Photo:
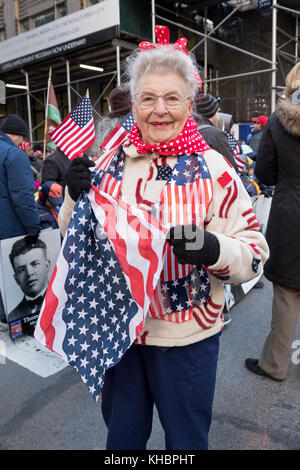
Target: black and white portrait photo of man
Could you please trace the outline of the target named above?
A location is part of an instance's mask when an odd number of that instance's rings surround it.
[[[28,235],[9,238],[0,241],[0,286],[3,302],[2,313],[5,317],[6,330],[2,331],[9,331],[13,340],[17,339],[27,334],[32,335],[42,307],[44,299],[61,247],[61,235],[59,229],[47,229],[41,231],[38,237]]]
[[[49,275],[50,261],[47,255],[47,247],[44,241],[38,239],[33,243],[30,237],[24,237],[13,244],[9,257],[14,271],[14,279],[23,292],[24,296],[20,303],[8,314],[8,323],[18,319],[35,314],[38,314],[41,308],[49,280]]]

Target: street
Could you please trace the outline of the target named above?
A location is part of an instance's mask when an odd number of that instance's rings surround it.
[[[260,289],[253,289],[231,310],[232,322],[226,326],[221,338],[221,345],[212,424],[210,434],[209,449],[214,450],[300,450],[300,430],[299,426],[300,414],[299,392],[300,372],[300,354],[295,346],[290,353],[293,358],[290,364],[289,375],[286,381],[279,383],[252,374],[244,367],[244,362],[247,357],[258,357],[269,328],[271,316],[272,285],[264,278],[264,287]],[[37,366],[35,372],[6,357],[0,356],[1,391],[0,450],[88,450],[105,448],[106,430],[101,414],[100,401],[94,402],[76,371],[70,366],[65,366],[56,358],[48,358],[51,363],[58,361],[57,372],[54,366],[50,375],[42,377],[42,371],[46,366],[38,368],[38,359],[39,351],[35,351]],[[164,449],[164,435],[156,412],[152,432],[147,449],[155,450]],[[300,345],[300,323],[298,325],[293,345]],[[2,344],[5,333],[1,332],[0,337]]]

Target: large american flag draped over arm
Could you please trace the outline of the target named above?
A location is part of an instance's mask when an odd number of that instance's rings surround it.
[[[52,140],[69,159],[72,160],[90,147],[95,140],[95,133],[91,102],[88,96],[86,94],[73,111],[64,119],[60,125],[55,128],[55,130],[49,133]]]
[[[162,271],[165,246],[165,230],[160,226],[159,222],[148,213],[131,207],[122,201],[118,201],[93,186],[88,195],[83,194],[76,204],[61,251],[52,275],[35,331],[36,339],[76,368],[95,400],[99,397],[104,380],[105,371],[119,362],[122,357],[141,331],[151,298]]]

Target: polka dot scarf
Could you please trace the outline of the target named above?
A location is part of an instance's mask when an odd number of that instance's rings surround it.
[[[156,153],[160,155],[181,155],[204,151],[209,149],[209,147],[199,132],[195,120],[190,116],[186,122],[184,127],[179,135],[173,140],[169,142],[158,143],[154,145],[147,144],[142,141],[141,134],[137,124],[133,126],[128,136],[129,140],[134,144],[139,154]]]

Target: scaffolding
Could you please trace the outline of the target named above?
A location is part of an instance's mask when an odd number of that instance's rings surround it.
[[[215,82],[217,86],[221,81],[260,74],[271,73],[271,113],[275,112],[276,104],[276,95],[282,88],[277,83],[278,61],[280,66],[280,57],[283,57],[288,60],[294,65],[299,59],[299,19],[300,11],[280,5],[277,0],[272,0],[272,38],[271,57],[268,59],[248,51],[216,38],[212,36],[228,19],[242,9],[245,5],[251,3],[251,0],[237,0],[229,2],[236,7],[218,24],[207,33],[207,8],[205,9],[204,26],[204,33],[196,29],[188,27],[184,24],[172,21],[165,17],[155,13],[155,0],[152,0],[152,19],[156,18],[168,24],[171,24],[181,29],[194,34],[202,38],[191,50],[192,52],[203,45],[204,49],[203,84],[205,93],[209,83]],[[248,72],[216,77],[214,78],[208,78],[208,59],[207,48],[208,41],[212,41],[218,44],[258,60],[268,65],[268,67],[261,69]],[[283,11],[295,15],[295,32],[293,37],[277,27],[277,19],[279,11]],[[290,43],[295,42],[294,55],[288,53],[282,50]],[[278,32],[287,37],[287,41],[277,47],[278,36]],[[277,55],[279,58],[277,62]]]
[[[234,80],[247,77],[271,75],[270,96],[270,109],[271,113],[275,111],[277,95],[282,93],[283,86],[279,86],[278,77],[278,71],[284,77],[283,59],[294,65],[299,59],[299,19],[300,11],[280,5],[277,0],[272,0],[272,9],[271,26],[272,36],[270,57],[265,57],[220,39],[214,36],[230,18],[232,18],[244,8],[245,4],[253,0],[231,0],[232,11],[228,14],[213,28],[208,28],[207,8],[205,8],[203,32],[196,28],[180,22],[172,20],[166,16],[158,15],[158,9],[168,11],[158,4],[156,0],[151,0],[151,19],[152,39],[155,43],[155,24],[162,24],[171,25],[181,31],[185,31],[197,37],[199,41],[191,48],[192,53],[203,50],[203,79],[204,93],[210,86],[214,85],[217,92],[223,81]],[[110,45],[116,66],[107,73],[103,73],[73,80],[70,66],[72,62],[72,57],[64,58],[66,80],[62,83],[55,84],[55,89],[63,88],[67,93],[67,111],[70,112],[72,108],[72,93],[78,98],[82,98],[84,91],[81,95],[75,87],[82,82],[101,79],[106,81],[101,91],[92,103],[97,118],[101,119],[102,115],[96,107],[111,88],[121,83],[121,60],[132,50],[136,48],[140,38],[136,37],[129,41],[125,41],[118,38],[113,39]],[[218,47],[223,47],[246,56],[254,61],[259,61],[262,65],[249,71],[220,76],[217,69],[214,77],[210,74],[208,68],[209,63],[208,48],[210,40]],[[30,75],[28,71],[22,69],[27,89],[25,93],[8,96],[11,99],[22,96],[26,96],[30,140],[33,141],[33,134],[37,128],[44,125],[43,119],[34,128],[32,124],[31,100],[41,101],[35,95],[46,92],[46,87],[30,90]],[[294,34],[290,34],[278,27],[278,16],[281,11],[295,17]],[[294,42],[294,54],[289,53],[284,49]],[[278,45],[278,34],[285,37],[285,41]]]

